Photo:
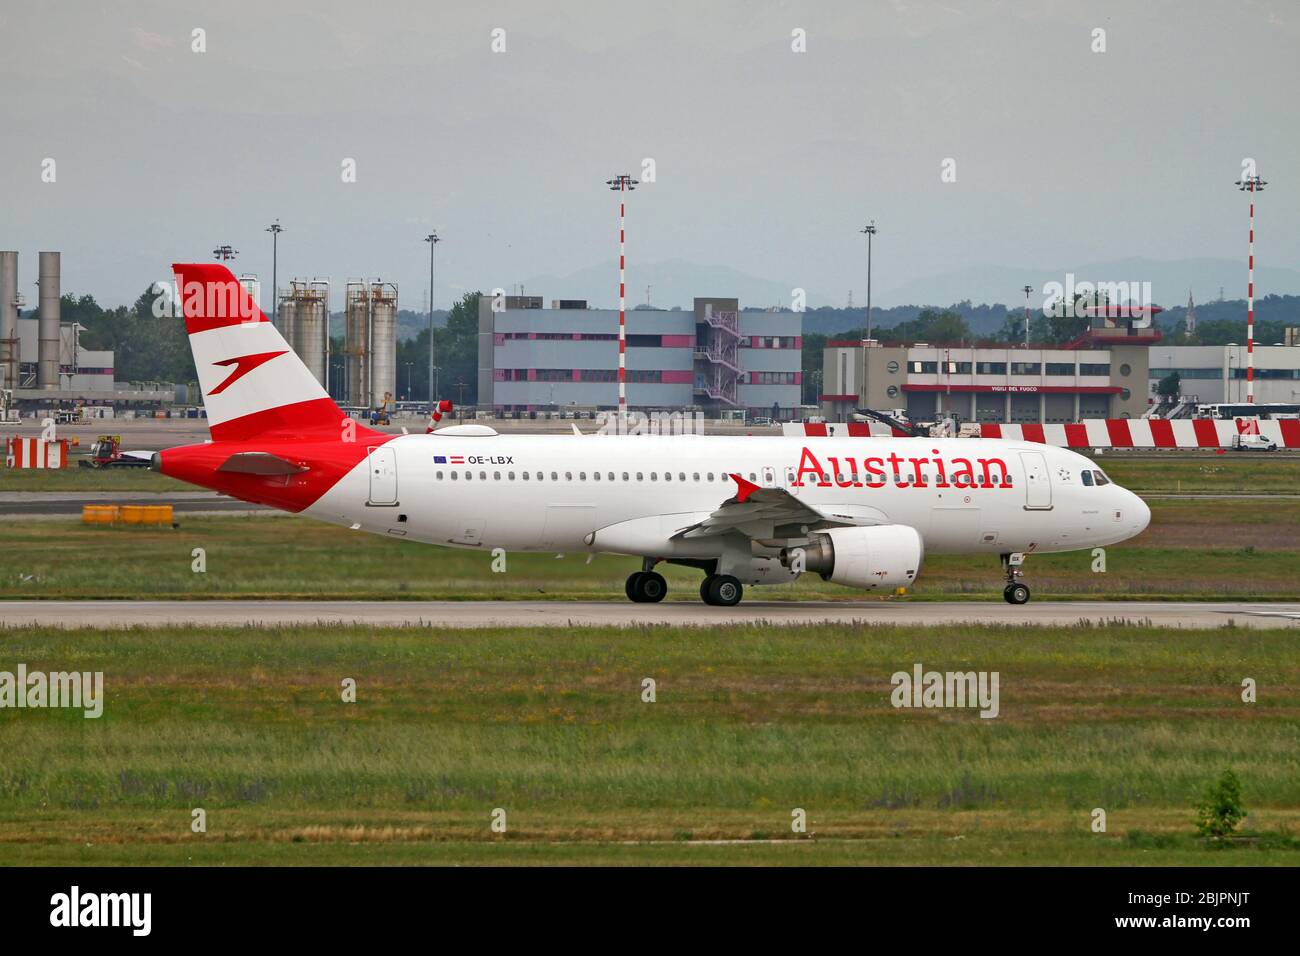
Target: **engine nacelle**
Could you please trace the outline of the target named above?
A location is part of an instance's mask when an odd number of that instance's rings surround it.
[[[814,534],[809,544],[803,548],[786,548],[781,551],[780,560],[784,567],[797,569],[801,550],[803,570],[818,573],[823,579],[842,585],[864,589],[891,589],[912,584],[920,570],[924,554],[924,542],[914,527],[901,525],[882,525],[878,526],[837,528]]]

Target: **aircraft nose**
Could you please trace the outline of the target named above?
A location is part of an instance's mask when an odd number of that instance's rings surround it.
[[[1150,522],[1151,514],[1149,506],[1138,496],[1131,492],[1126,492],[1132,500],[1129,508],[1134,518],[1134,534],[1139,534],[1147,528]]]

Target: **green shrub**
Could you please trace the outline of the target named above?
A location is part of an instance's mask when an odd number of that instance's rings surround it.
[[[1232,835],[1238,824],[1247,815],[1241,804],[1240,781],[1230,769],[1224,771],[1218,780],[1207,788],[1201,801],[1197,807],[1196,826],[1202,836],[1218,839]]]

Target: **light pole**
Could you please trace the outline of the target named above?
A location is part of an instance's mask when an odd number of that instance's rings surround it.
[[[238,250],[234,250],[229,244],[217,246],[213,251],[214,258],[220,261],[229,261],[234,259],[238,254]]]
[[[1030,285],[1025,285],[1022,289],[1026,296],[1025,317],[1025,348],[1028,349],[1030,340],[1030,297],[1034,288]]]
[[[428,331],[429,335],[429,353],[428,358],[431,410],[433,404],[437,399],[434,389],[434,337],[433,298],[434,284],[434,254],[436,246],[441,241],[435,229],[423,239],[429,244],[430,263],[429,268]]]
[[[625,320],[625,202],[623,194],[635,189],[635,182],[629,174],[618,174],[605,182],[609,189],[620,193],[619,206],[619,327],[618,350],[618,400],[620,429],[626,420],[626,384],[625,351],[626,343]]]
[[[1239,190],[1250,194],[1249,211],[1248,260],[1248,293],[1247,342],[1246,346],[1247,362],[1246,376],[1247,390],[1246,403],[1254,403],[1253,378],[1253,325],[1254,321],[1253,304],[1253,274],[1254,258],[1253,254],[1254,230],[1255,193],[1263,190],[1267,183],[1257,175],[1244,177],[1235,183]]]
[[[871,220],[860,232],[868,236],[868,273],[866,319],[866,339],[870,341],[872,330],[872,244],[874,235],[878,232],[875,222]]]
[[[277,218],[265,231],[270,232],[273,237],[273,298],[272,321],[278,323],[278,277],[277,273],[278,265],[278,235],[284,230]]]
[[[406,396],[409,401],[412,398],[411,383],[411,371],[413,367],[413,363],[407,362],[409,363],[405,363],[408,373],[407,389]]]

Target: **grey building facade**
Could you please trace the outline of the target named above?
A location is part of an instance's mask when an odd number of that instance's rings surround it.
[[[700,408],[709,413],[743,409],[754,415],[794,415],[799,404],[801,385],[801,315],[793,312],[741,312],[735,298],[698,298],[691,310],[634,310],[626,313],[626,394],[629,408],[641,410]],[[615,409],[618,403],[618,311],[587,308],[582,301],[553,301],[553,308],[542,308],[541,297],[483,297],[479,303],[478,393],[480,406],[508,412],[567,408]]]

